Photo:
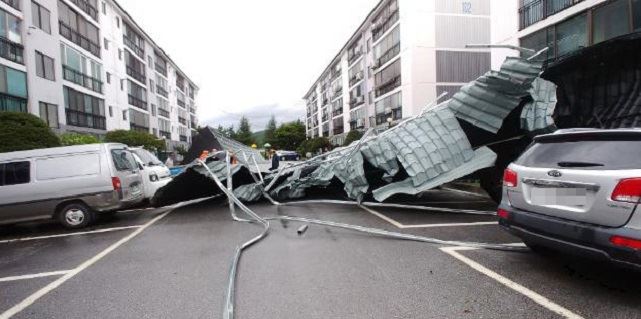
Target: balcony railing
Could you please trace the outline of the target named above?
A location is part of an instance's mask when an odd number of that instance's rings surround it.
[[[105,116],[68,109],[65,109],[67,122],[67,125],[97,129],[104,130],[106,129],[106,120]]]
[[[398,43],[389,49],[379,57],[377,61],[377,65],[378,67],[382,66],[400,53],[400,43]]]
[[[166,110],[161,108],[158,108],[158,115],[166,118],[169,119],[170,115],[169,111]]]
[[[165,131],[159,130],[159,132],[160,136],[161,136],[167,139],[171,139],[171,133],[167,131]]]
[[[85,49],[97,57],[100,57],[100,45],[91,41],[85,36],[74,30],[63,22],[59,21],[60,34],[64,37],[76,44]]]
[[[63,64],[63,77],[64,79],[79,85],[98,93],[103,93],[103,82],[97,79],[73,69]]]
[[[196,114],[196,109],[192,107],[189,108],[190,112],[190,113],[195,114]]]
[[[90,16],[96,21],[98,21],[98,12],[97,10],[92,4],[85,0],[71,0],[72,4],[73,3]]]
[[[342,126],[338,127],[334,127],[333,132],[334,135],[342,134],[344,131],[344,127]]]
[[[333,109],[332,116],[334,117],[340,115],[344,114],[343,113],[343,108],[341,107],[339,108],[338,108],[334,110]]]
[[[141,99],[130,94],[128,96],[128,103],[131,105],[135,106],[144,110],[147,110],[148,108],[148,103],[145,101]]]
[[[139,47],[134,41],[134,40],[125,35],[123,35],[123,40],[124,44],[132,50],[135,54],[144,59],[145,55],[145,53],[144,48]]]
[[[6,59],[20,64],[24,64],[24,59],[23,55],[24,47],[20,44],[11,41],[3,37],[0,37],[0,56]]]
[[[126,73],[130,76],[142,83],[146,83],[146,76],[144,73],[144,71],[142,72],[139,71],[130,66],[126,66]]]
[[[157,84],[156,89],[157,94],[162,96],[166,98],[168,98],[168,91],[164,88],[158,85]]]
[[[186,106],[185,102],[186,101],[177,99],[177,103],[180,107],[185,108]]]
[[[25,113],[27,112],[27,104],[28,100],[26,98],[22,98],[2,93],[0,93],[0,111],[22,112]]]
[[[380,125],[386,123],[388,118],[392,118],[393,121],[400,120],[402,117],[402,107],[399,106],[398,108],[392,109],[390,113],[380,113],[376,114],[376,125]]]
[[[384,83],[380,85],[376,88],[376,97],[378,97],[387,93],[393,90],[401,85],[401,76],[399,75]]]
[[[155,63],[155,70],[159,73],[166,77],[167,77],[167,73],[166,64],[164,67],[161,65],[157,63]]]
[[[187,142],[188,140],[186,135],[180,135],[179,138],[180,141],[183,142]]]
[[[178,120],[181,124],[186,125],[187,125],[187,121],[186,119],[182,117],[178,117]]]
[[[140,132],[144,132],[148,133],[149,131],[149,127],[141,126],[143,125],[138,125],[132,122],[130,122],[131,131],[132,130]]]
[[[533,24],[576,4],[584,0],[535,0],[527,3],[519,8],[519,31]]]
[[[392,13],[385,19],[381,19],[380,24],[373,29],[372,32],[372,41],[374,42],[376,41],[399,20],[399,14],[398,9]]]
[[[3,0],[1,1],[7,4],[17,10],[20,10],[20,1],[18,0]]]

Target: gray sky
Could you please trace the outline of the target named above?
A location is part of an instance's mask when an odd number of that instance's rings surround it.
[[[116,0],[132,15],[137,22],[171,57],[190,78],[201,88],[197,101],[200,122],[214,126],[236,124],[243,113],[249,118],[254,131],[262,130],[272,113],[276,116],[278,123],[304,117],[305,108],[302,97],[349,37],[379,0],[215,0]]]

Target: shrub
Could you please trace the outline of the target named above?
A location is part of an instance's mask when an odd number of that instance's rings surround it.
[[[60,141],[54,132],[49,128],[47,124],[36,116],[31,114],[18,112],[0,112],[0,153],[54,147],[61,146]]]
[[[152,151],[161,150],[165,150],[165,144],[164,140],[158,138],[151,134],[143,132],[123,130],[115,130],[107,133],[105,139],[106,142],[119,143],[125,144],[133,147],[137,146],[141,146],[146,149]]]
[[[97,137],[92,135],[75,133],[63,133],[60,138],[62,145],[66,146],[79,145],[91,144],[100,143]]]
[[[324,137],[319,137],[317,138],[309,139],[302,142],[298,148],[297,147],[297,151],[301,156],[305,156],[308,152],[313,154],[319,151],[319,149],[325,150],[325,148],[330,149],[331,145],[328,139]]]
[[[363,134],[361,131],[355,130],[351,130],[347,135],[344,141],[343,146],[347,146],[356,141],[360,140],[362,138]]]

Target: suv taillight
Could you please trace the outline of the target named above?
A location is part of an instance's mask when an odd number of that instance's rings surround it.
[[[121,189],[121,182],[119,178],[117,177],[112,177],[112,184],[115,191],[120,191]]]
[[[620,180],[612,193],[611,198],[614,201],[634,203],[639,203],[641,196],[641,178],[629,178]]]
[[[517,185],[518,176],[517,173],[509,169],[505,169],[503,179],[503,186],[512,187],[516,187]]]

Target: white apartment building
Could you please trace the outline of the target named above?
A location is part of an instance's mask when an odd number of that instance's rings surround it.
[[[491,53],[489,49],[466,49],[467,44],[488,44],[492,42],[491,25],[491,4],[491,0],[382,0],[368,15],[360,26],[326,68],[304,97],[307,107],[306,127],[308,137],[327,136],[333,144],[341,144],[347,132],[357,129],[376,128],[385,128],[401,120],[414,115],[444,92],[448,92],[448,97],[458,91],[461,86],[491,69]]]
[[[0,0],[0,64],[0,111],[15,111],[28,112],[39,116],[58,132],[80,132],[101,136],[110,130],[120,129],[145,131],[166,139],[170,151],[177,145],[187,145],[191,140],[191,128],[196,128],[198,122],[195,101],[198,88],[117,2],[112,0]]]

